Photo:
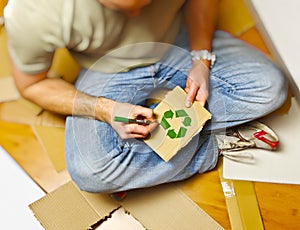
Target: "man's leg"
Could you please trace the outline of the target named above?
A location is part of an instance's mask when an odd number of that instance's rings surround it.
[[[218,32],[214,42],[214,51],[217,55],[217,61],[211,72],[210,87],[210,96],[207,102],[208,109],[213,114],[213,118],[205,127],[205,131],[193,138],[189,144],[167,163],[160,159],[149,147],[139,140],[121,140],[111,127],[107,123],[76,117],[69,117],[67,121],[66,138],[66,147],[68,167],[71,175],[81,189],[94,192],[111,192],[155,185],[172,181],[185,179],[198,172],[204,172],[214,167],[217,161],[218,148],[214,134],[210,131],[222,129],[247,122],[256,119],[269,113],[279,107],[286,98],[286,83],[280,71],[260,53],[241,42],[224,33]],[[136,104],[143,104],[150,96],[151,91],[161,87],[172,89],[176,84],[184,88],[185,81],[191,62],[188,52],[175,48],[175,53],[170,52],[167,58],[160,63],[144,68],[138,68],[128,73],[120,73],[107,79],[103,82],[96,73],[90,72],[84,85],[80,80],[78,84],[79,89],[92,95],[108,97],[118,101]]]
[[[136,188],[152,186],[173,181],[182,180],[195,174],[200,170],[204,172],[214,167],[217,161],[217,154],[216,144],[213,139],[206,135],[202,137],[195,136],[188,145],[179,151],[179,153],[168,162],[164,162],[160,157],[141,140],[132,139],[122,140],[112,128],[106,123],[90,119],[78,117],[68,117],[66,125],[66,152],[68,169],[73,179],[81,189],[92,192],[111,192],[122,191]],[[171,68],[167,71],[167,67],[159,64],[142,68],[138,68],[126,73],[119,73],[115,75],[106,75],[91,71],[84,72],[77,83],[78,89],[91,95],[107,97],[122,102],[126,102],[134,104],[143,104],[150,96],[151,92],[158,88],[176,86],[172,83],[167,83],[162,79],[162,75],[167,76],[170,78],[182,73]]]
[[[217,58],[217,62],[211,71],[210,82],[210,94],[207,102],[207,106],[209,110],[213,115],[211,122],[206,127],[206,129],[220,129],[242,124],[262,117],[272,112],[281,106],[287,98],[287,83],[285,78],[282,73],[266,56],[256,49],[222,31],[217,31],[213,45]]]

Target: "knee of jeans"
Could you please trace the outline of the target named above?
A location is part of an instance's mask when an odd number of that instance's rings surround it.
[[[243,99],[245,99],[247,109],[248,108],[253,109],[252,113],[255,113],[257,117],[263,116],[267,114],[272,112],[280,107],[285,101],[287,97],[288,88],[286,79],[282,72],[278,69],[272,65],[263,65],[258,69],[256,73],[251,76],[252,81],[250,82],[244,95],[243,94]]]
[[[87,168],[77,170],[74,168],[68,170],[72,179],[76,184],[80,190],[93,193],[109,193],[114,192],[121,189],[116,186],[102,179],[100,175],[94,173],[90,170]]]
[[[255,80],[250,84],[254,83],[252,88],[249,84],[248,86],[248,90],[244,91],[246,93],[242,97],[241,103],[245,102],[243,106],[247,109],[249,109],[248,114],[253,114],[257,118],[262,117],[271,113],[282,106],[287,99],[288,91],[287,81],[285,77],[279,69],[273,68],[269,68],[267,67],[261,72],[255,76],[253,76]]]
[[[286,101],[288,93],[288,86],[286,77],[285,77],[281,71],[275,68],[269,71],[266,80],[265,78],[266,86],[266,93],[267,97],[266,98],[265,105],[267,106],[269,105],[271,110],[274,110],[278,108]]]

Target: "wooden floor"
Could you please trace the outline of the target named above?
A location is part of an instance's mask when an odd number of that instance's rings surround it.
[[[37,183],[47,192],[52,191],[64,183],[69,180],[69,174],[64,170],[58,172],[50,158],[45,143],[37,131],[36,124],[28,122],[24,122],[20,119],[21,122],[14,122],[2,116],[2,112],[8,103],[0,103],[0,145],[4,147]],[[249,182],[253,186],[262,220],[265,229],[300,229],[300,186],[296,185],[273,184],[267,183]],[[226,229],[231,229],[230,217],[230,211],[228,208],[227,197],[223,190],[224,186],[220,172],[221,162],[217,168],[207,173],[200,175],[196,175],[183,183],[183,189],[186,194],[219,223]],[[268,54],[268,51],[255,28],[253,26],[237,35],[242,39],[249,42]],[[6,46],[6,40],[1,37],[0,44],[0,77],[10,76],[11,72],[7,56]],[[21,110],[16,107],[12,112],[11,117],[26,117]],[[51,130],[54,132],[49,132],[48,138],[53,139],[57,138],[56,131]],[[247,206],[245,215],[251,215],[251,211],[250,206],[247,214]],[[1,1],[0,7],[3,7],[5,1]],[[0,36],[4,34],[4,30],[2,27]],[[231,2],[225,0],[222,2]]]

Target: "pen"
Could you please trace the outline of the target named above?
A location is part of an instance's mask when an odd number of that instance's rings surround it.
[[[152,124],[150,123],[154,123],[152,121],[141,119],[135,119],[123,117],[115,116],[113,120],[116,122],[132,123],[147,125]]]

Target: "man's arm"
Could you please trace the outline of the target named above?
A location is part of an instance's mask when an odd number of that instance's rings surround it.
[[[205,50],[212,51],[212,43],[217,17],[218,3],[220,2],[217,0],[189,0],[185,3],[184,10],[184,17],[188,33],[190,45],[190,50]],[[204,105],[208,96],[208,77],[209,73],[210,61],[206,60],[200,60],[198,61],[193,61],[193,66],[190,73],[187,82],[186,90],[188,94],[187,99],[187,105],[195,100],[199,101],[200,103]]]
[[[212,41],[215,29],[217,18],[217,13],[219,0],[188,0],[185,4],[184,13],[184,17],[188,32],[190,45],[191,50],[201,50],[205,49],[211,51],[212,47]]]
[[[60,114],[81,116],[95,118],[95,119],[109,123],[119,134],[123,139],[132,138],[146,138],[152,130],[156,128],[156,124],[151,124],[146,126],[135,124],[129,124],[117,122],[113,122],[113,115],[122,115],[132,118],[136,118],[141,116],[150,121],[154,120],[153,112],[151,109],[126,103],[121,103],[102,97],[95,97],[79,91],[71,84],[61,79],[54,78],[54,79],[46,77],[46,72],[34,75],[29,75],[20,71],[15,67],[13,67],[13,77],[14,75],[16,85],[23,97],[47,110],[49,110]]]
[[[46,78],[47,72],[39,73],[41,74],[30,75],[20,71],[13,65],[13,74],[17,88],[23,97],[47,110],[55,112],[59,114],[68,115],[74,115],[92,117],[98,120],[109,122],[111,121],[110,115],[115,102],[105,98],[90,96],[79,91],[71,84],[59,78]]]

